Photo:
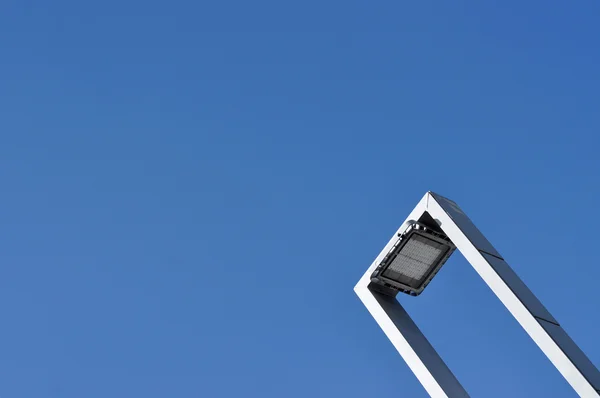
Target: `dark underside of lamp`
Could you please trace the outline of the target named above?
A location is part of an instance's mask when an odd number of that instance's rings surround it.
[[[439,228],[431,228],[418,221],[409,226],[405,232],[399,235],[398,240],[371,276],[371,288],[385,294],[395,296],[399,291],[415,296],[420,294],[433,278],[455,249],[455,246]]]

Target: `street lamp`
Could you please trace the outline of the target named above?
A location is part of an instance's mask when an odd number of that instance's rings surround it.
[[[399,291],[414,296],[422,292],[453,252],[458,249],[577,393],[582,397],[600,398],[600,372],[566,333],[556,320],[527,287],[498,252],[476,227],[455,202],[429,191],[418,204],[374,261],[355,287],[356,293],[429,394],[433,397],[447,398],[470,397],[465,390],[415,324],[395,297]]]

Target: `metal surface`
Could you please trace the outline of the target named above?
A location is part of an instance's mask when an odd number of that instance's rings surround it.
[[[491,289],[574,389],[582,397],[600,397],[600,373],[547,310],[511,268],[498,252],[475,226],[457,204],[448,199],[434,193],[428,192],[419,203],[356,285],[354,290],[427,391],[433,397],[469,397],[466,392],[404,310],[398,301],[375,292],[369,288],[370,276],[394,243],[397,235],[405,230],[411,220],[417,220],[426,212],[432,217]]]

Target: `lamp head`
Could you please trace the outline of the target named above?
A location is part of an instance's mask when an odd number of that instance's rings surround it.
[[[413,222],[404,233],[399,234],[397,241],[375,270],[371,277],[371,286],[375,289],[388,295],[395,296],[399,291],[415,296],[419,295],[429,283],[456,248],[447,236],[440,232],[432,229],[419,222]]]

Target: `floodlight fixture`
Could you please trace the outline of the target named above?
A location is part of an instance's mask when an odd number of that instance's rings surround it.
[[[458,249],[576,392],[583,398],[600,398],[600,372],[568,335],[561,326],[512,269],[501,255],[484,236],[455,202],[429,191],[409,215],[359,281],[354,290],[429,394],[437,398],[465,398],[470,396],[437,353],[396,298],[398,291],[414,296],[418,296],[430,282],[453,252]]]
[[[373,273],[371,277],[373,288],[385,294],[394,296],[400,291],[414,296],[419,295],[430,282],[456,248],[446,235],[429,228],[423,224],[416,222],[410,224],[404,232],[398,234],[398,238],[391,250],[384,258]]]

